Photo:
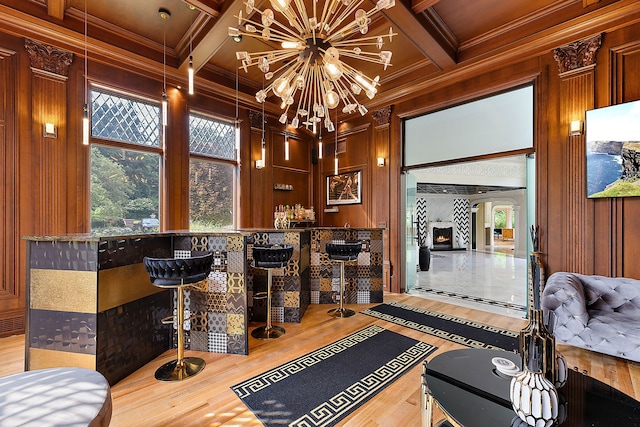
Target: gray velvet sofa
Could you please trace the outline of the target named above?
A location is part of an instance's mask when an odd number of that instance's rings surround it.
[[[545,315],[552,311],[555,318],[553,329],[557,341],[606,354],[640,362],[640,280],[560,272],[556,272],[548,278],[542,296],[541,305]]]

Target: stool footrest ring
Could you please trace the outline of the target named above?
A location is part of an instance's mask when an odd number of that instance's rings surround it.
[[[169,316],[168,316],[162,319],[161,318],[161,323],[166,325],[175,323],[177,316],[173,315]]]

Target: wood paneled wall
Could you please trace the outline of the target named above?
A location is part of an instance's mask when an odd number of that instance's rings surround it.
[[[635,242],[640,234],[640,198],[589,200],[584,193],[585,136],[568,136],[568,123],[592,108],[640,99],[640,82],[636,75],[640,65],[640,23],[629,23],[604,30],[592,65],[561,72],[551,49],[522,58],[509,59],[489,67],[462,68],[450,79],[438,79],[431,88],[423,89],[412,98],[375,110],[363,117],[349,117],[338,126],[337,139],[346,142],[346,152],[339,155],[340,171],[363,170],[363,203],[339,207],[339,213],[326,213],[326,176],[333,174],[333,135],[324,134],[326,156],[317,162],[311,155],[318,140],[303,130],[292,135],[292,163],[281,161],[284,129],[275,116],[268,116],[265,131],[267,147],[267,168],[257,171],[254,163],[260,156],[262,125],[253,123],[249,113],[257,107],[246,102],[238,110],[242,133],[238,194],[238,227],[269,227],[276,203],[314,205],[319,226],[385,227],[385,290],[399,292],[403,287],[402,245],[400,229],[404,226],[401,210],[402,119],[528,83],[535,84],[535,148],[537,168],[537,221],[541,228],[541,250],[549,273],[562,270],[640,278],[640,246]],[[25,299],[25,247],[21,235],[87,232],[89,228],[89,149],[80,145],[80,125],[83,97],[83,68],[76,51],[65,75],[33,67],[23,39],[0,32],[0,88],[3,103],[0,117],[2,202],[0,237],[2,248],[2,286],[0,290],[0,325],[12,325],[0,331],[19,330],[24,319]],[[190,98],[171,90],[172,105],[165,172],[163,226],[170,229],[188,228],[188,145],[186,117],[191,108],[231,120],[236,117],[232,98],[220,99],[205,91]],[[112,63],[103,58],[89,59],[90,80],[155,99],[161,94],[161,63],[155,76],[145,76],[121,59]],[[41,122],[49,116],[58,121],[58,139],[52,140],[42,137]],[[294,191],[274,191],[273,183],[293,184]],[[376,157],[385,157],[385,167],[377,168]]]

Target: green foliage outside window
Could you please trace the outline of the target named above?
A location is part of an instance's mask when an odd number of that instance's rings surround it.
[[[158,231],[157,218],[159,207],[159,156],[154,154],[94,145],[91,149],[91,227],[94,234],[136,231],[145,232]]]

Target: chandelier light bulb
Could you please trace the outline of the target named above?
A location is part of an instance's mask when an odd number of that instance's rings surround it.
[[[284,41],[281,43],[281,47],[284,49],[299,49],[302,47],[300,42],[298,41]]]

